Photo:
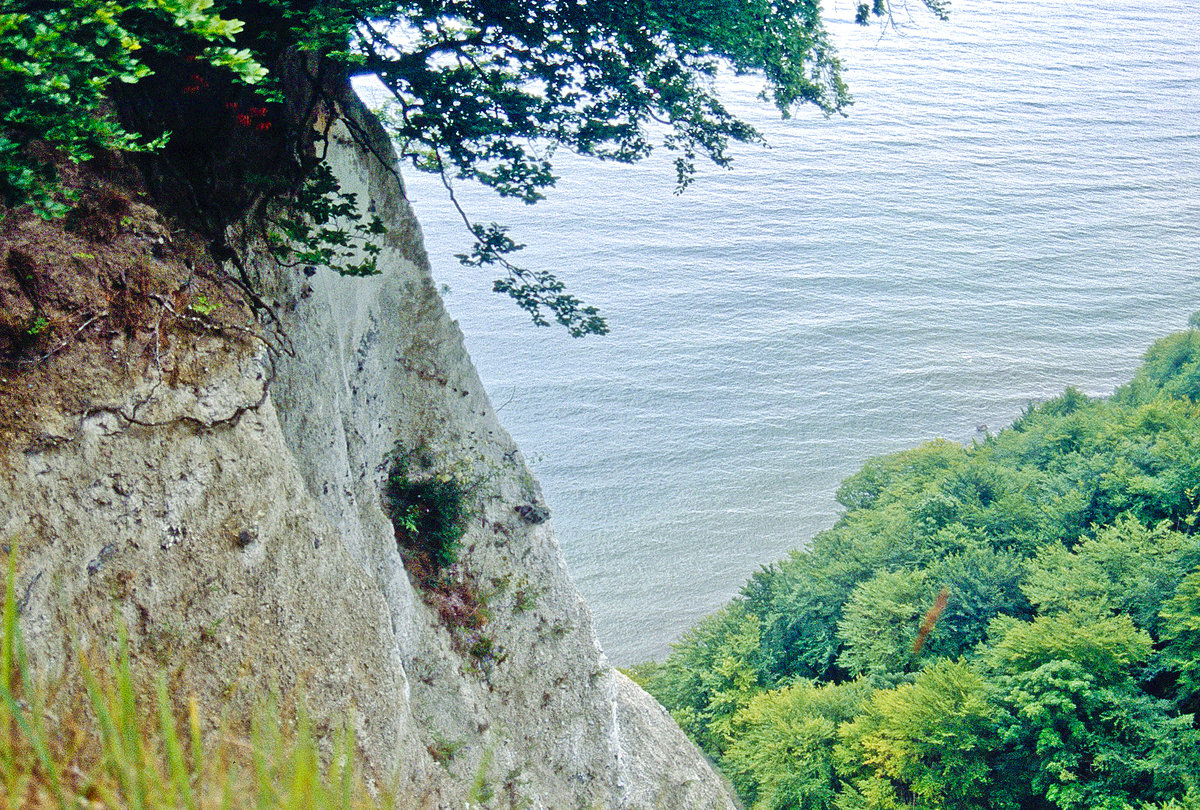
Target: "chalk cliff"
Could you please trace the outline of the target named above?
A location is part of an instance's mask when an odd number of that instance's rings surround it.
[[[210,705],[273,683],[286,690],[299,684],[318,721],[350,713],[369,770],[377,780],[398,780],[402,806],[463,808],[472,782],[484,806],[502,808],[724,808],[736,806],[729,790],[661,707],[607,663],[593,632],[591,614],[568,576],[539,487],[497,418],[431,280],[420,230],[405,199],[391,148],[371,116],[347,95],[331,131],[328,159],[342,185],[378,214],[387,227],[379,277],[342,278],[324,269],[281,268],[246,240],[246,273],[280,320],[272,338],[197,272],[202,256],[142,203],[116,203],[119,225],[106,241],[82,228],[66,234],[37,221],[8,222],[3,233],[0,304],[7,313],[53,310],[51,338],[23,351],[25,365],[7,367],[0,383],[0,542],[19,547],[18,591],[23,627],[33,662],[47,672],[69,670],[73,647],[112,638],[116,621],[127,626],[134,658],[166,667],[175,688]],[[468,632],[451,624],[406,571],[379,493],[396,453],[417,453],[429,460],[429,475],[452,474],[472,481],[470,523],[463,541],[462,572],[487,613],[487,623]],[[13,324],[0,324],[14,346],[24,338]],[[132,289],[147,306],[131,313]]]

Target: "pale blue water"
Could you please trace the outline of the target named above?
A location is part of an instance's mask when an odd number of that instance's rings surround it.
[[[536,207],[506,205],[464,187],[462,196],[477,218],[512,224],[528,264],[556,269],[576,293],[605,310],[614,334],[580,341],[532,327],[508,300],[490,293],[490,274],[460,268],[452,257],[469,242],[435,181],[409,173],[408,182],[438,277],[495,404],[540,476],[571,571],[594,611],[602,643],[618,665],[662,655],[683,630],[730,598],[757,566],[779,558],[837,518],[834,490],[864,459],[938,436],[970,442],[979,424],[1002,427],[1030,400],[1050,397],[1069,384],[1100,395],[1127,379],[1151,340],[1184,326],[1200,300],[1200,19],[1193,2],[956,0],[950,24],[917,13],[903,35],[852,26],[854,2],[827,3],[857,103],[847,119],[827,120],[810,110],[785,123],[754,102],[755,84],[741,79],[723,84],[733,105],[765,131],[774,149],[740,148],[732,172],[711,168],[683,197],[675,197],[666,157],[628,168],[562,157],[560,187]]]

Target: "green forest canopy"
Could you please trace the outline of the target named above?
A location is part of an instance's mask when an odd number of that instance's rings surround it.
[[[635,667],[633,674],[724,769],[752,810],[884,808],[1065,810],[1200,807],[1200,732],[1194,719],[1200,698],[1200,330],[1194,328],[1156,342],[1131,382],[1107,399],[1092,399],[1073,389],[1022,414],[1012,426],[969,447],[941,440],[869,461],[837,491],[846,513],[810,545],[751,577],[738,598],[685,635],[665,661]]]
[[[101,149],[157,149],[173,138],[194,152],[203,146],[185,137],[192,125],[204,130],[223,107],[184,115],[203,97],[218,94],[246,127],[299,151],[312,139],[308,121],[288,119],[277,79],[301,52],[317,59],[310,75],[375,74],[395,98],[389,122],[403,154],[419,169],[480,182],[501,194],[534,203],[555,181],[550,158],[556,145],[605,160],[636,162],[658,145],[674,151],[679,188],[690,183],[700,156],[726,166],[729,141],[759,141],[759,133],[725,109],[712,82],[721,66],[763,77],[762,97],[785,115],[803,103],[838,113],[850,102],[817,0],[413,0],[216,0],[8,0],[0,16],[0,197],[6,207],[31,204],[45,215],[65,210],[54,183],[54,163],[38,145],[50,143],[68,163],[85,161]],[[543,326],[551,317],[577,335],[608,330],[598,313],[565,292],[553,273],[516,267],[505,257],[520,248],[500,225],[468,223],[477,240],[467,263],[499,265],[507,274],[495,283]],[[888,0],[859,4],[858,22],[891,18]],[[115,115],[107,102],[114,93],[127,101],[141,92],[153,94],[153,103],[124,103]],[[229,217],[198,217],[211,225],[213,241],[222,244]],[[946,17],[946,0],[921,0],[935,15]],[[161,116],[155,123],[129,113],[152,108]],[[164,114],[175,130],[164,132]]]

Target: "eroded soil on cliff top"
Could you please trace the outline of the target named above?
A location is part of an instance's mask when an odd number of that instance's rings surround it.
[[[72,439],[75,427],[69,420],[119,404],[138,379],[153,379],[171,387],[197,385],[213,370],[247,352],[260,350],[266,338],[240,290],[212,260],[204,242],[189,230],[172,224],[145,202],[147,196],[128,167],[108,156],[106,165],[64,170],[66,185],[79,199],[65,218],[49,221],[22,210],[0,212],[0,443],[30,449]],[[128,421],[136,422],[137,414],[121,412]]]

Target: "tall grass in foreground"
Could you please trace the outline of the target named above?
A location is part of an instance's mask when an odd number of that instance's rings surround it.
[[[250,719],[250,734],[202,735],[198,706],[193,698],[184,712],[177,709],[161,673],[148,691],[134,678],[123,634],[119,650],[94,660],[81,654],[78,663],[86,697],[77,689],[55,689],[34,679],[24,653],[14,597],[15,563],[9,558],[0,639],[0,808],[186,808],[291,809],[372,809],[395,806],[390,798],[373,799],[367,792],[358,770],[353,733],[339,734],[329,754],[322,756],[314,726],[302,708],[285,716],[275,701],[264,701]],[[74,694],[75,698],[54,699],[60,694]]]

